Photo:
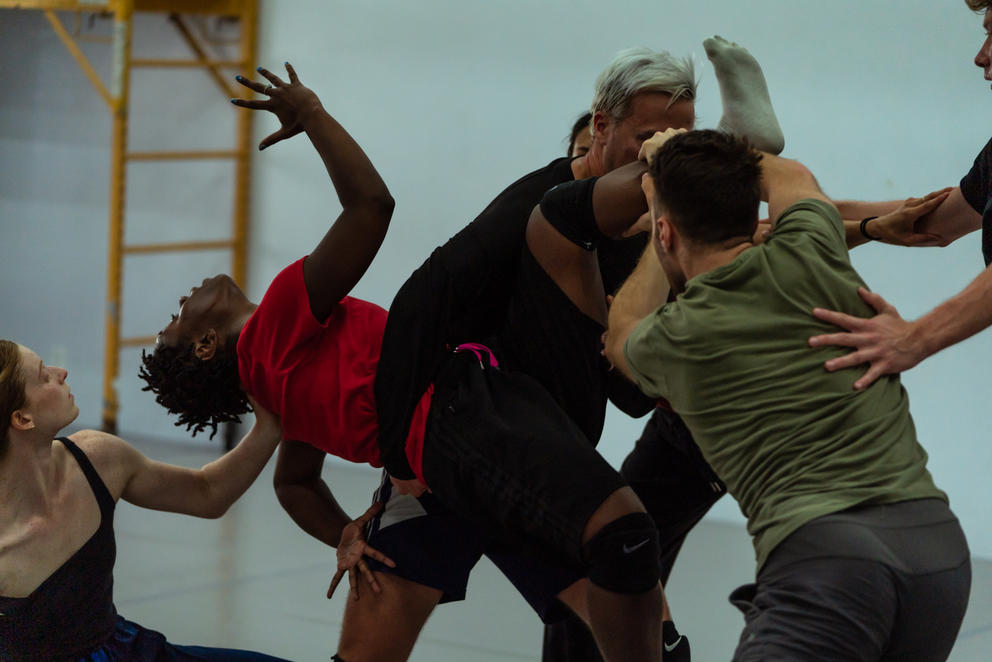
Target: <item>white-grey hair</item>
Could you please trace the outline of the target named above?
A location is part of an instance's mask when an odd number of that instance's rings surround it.
[[[694,100],[698,82],[695,75],[693,58],[676,58],[666,51],[656,52],[644,47],[621,50],[595,80],[595,93],[590,112],[604,111],[615,120],[621,120],[628,114],[630,102],[635,95],[646,92],[661,92],[671,96],[669,105],[679,99]]]

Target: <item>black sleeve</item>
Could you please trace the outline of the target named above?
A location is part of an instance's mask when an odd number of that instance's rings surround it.
[[[633,418],[639,418],[654,410],[657,404],[657,399],[649,397],[642,392],[637,385],[632,382],[617,370],[611,370],[608,374],[607,391],[610,402],[624,413]]]
[[[979,213],[983,213],[990,195],[990,185],[992,185],[992,140],[990,140],[976,158],[971,169],[962,179],[960,183],[960,188],[963,196],[972,208]]]
[[[551,225],[568,240],[587,251],[593,251],[604,236],[600,231],[595,218],[593,207],[593,190],[597,177],[560,184],[545,193],[540,203],[541,212]]]

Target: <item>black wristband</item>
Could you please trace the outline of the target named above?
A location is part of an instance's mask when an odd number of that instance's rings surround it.
[[[861,235],[869,240],[879,241],[882,238],[870,235],[867,231],[866,226],[868,222],[879,217],[876,216],[871,216],[864,219],[860,222],[860,231]]]

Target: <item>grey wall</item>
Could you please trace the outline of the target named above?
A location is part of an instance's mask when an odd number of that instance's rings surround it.
[[[359,3],[296,0],[263,3],[260,62],[273,69],[288,59],[375,161],[398,202],[390,235],[356,294],[387,306],[397,287],[434,247],[467,222],[505,185],[562,152],[562,139],[575,116],[589,104],[593,78],[617,49],[639,44],[696,56],[702,80],[697,110],[700,127],[714,127],[721,115],[716,84],[699,42],[714,32],[747,45],[762,63],[787,142],[786,155],[804,160],[834,198],[897,199],[956,184],[986,140],[990,90],[971,61],[982,39],[981,21],[958,0],[683,2],[496,1],[478,2],[383,0]],[[0,336],[14,338],[68,366],[84,426],[99,423],[109,159],[109,115],[38,13],[0,10],[0,223],[4,232],[0,265]],[[904,375],[921,439],[931,454],[931,470],[952,501],[978,554],[992,557],[992,531],[985,508],[992,457],[983,411],[992,335],[987,332],[940,354]],[[279,268],[312,248],[340,207],[308,142],[298,138],[256,157],[249,294],[257,298]],[[231,191],[229,168],[211,163],[131,166],[134,240],[216,236],[223,232]],[[223,147],[233,139],[228,105],[205,78],[146,72],[134,81],[136,116],[130,135],[137,149]],[[858,248],[852,257],[867,281],[912,319],[959,290],[982,269],[977,235],[946,249]],[[124,332],[143,335],[161,328],[184,289],[227,266],[222,254],[189,259],[155,258],[127,265]],[[126,353],[120,381],[122,431],[186,440],[138,387],[136,350]],[[138,48],[159,54],[182,54],[162,17],[142,17],[136,35]],[[612,413],[601,448],[611,461],[621,460],[642,424]],[[725,499],[712,517],[740,521],[735,504]],[[90,45],[95,61],[109,71],[105,48]],[[260,117],[257,138],[275,129],[272,119]]]

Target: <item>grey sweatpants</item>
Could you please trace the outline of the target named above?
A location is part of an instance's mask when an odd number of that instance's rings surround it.
[[[947,660],[966,610],[971,582],[971,567],[967,542],[956,518],[944,502],[935,498],[877,506],[861,507],[818,518],[797,529],[774,550],[757,576],[757,583],[743,586],[731,593],[730,601],[744,613],[746,624],[733,659],[740,662],[761,661],[843,661],[926,662]]]

